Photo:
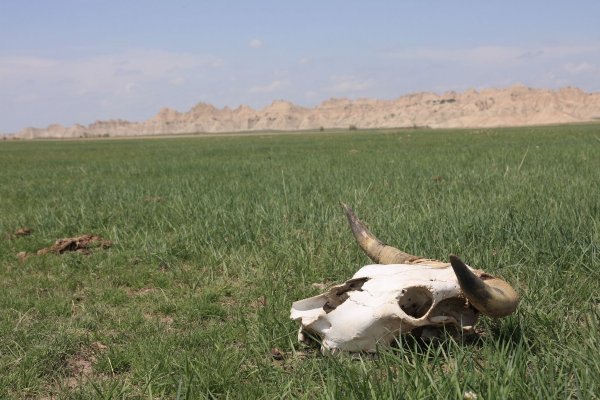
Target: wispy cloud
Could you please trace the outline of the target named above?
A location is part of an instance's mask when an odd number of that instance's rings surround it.
[[[276,80],[264,85],[260,85],[254,86],[249,89],[249,93],[253,94],[266,93],[274,93],[280,90],[289,86],[290,82],[287,80]]]
[[[341,75],[337,76],[333,76],[331,79],[333,84],[326,90],[334,92],[338,94],[351,95],[355,94],[357,92],[361,92],[371,88],[374,84],[374,79],[371,78],[367,79],[361,79],[351,75]]]
[[[264,44],[262,40],[256,38],[251,40],[250,41],[248,44],[249,47],[254,48],[260,48],[264,46]]]
[[[137,119],[144,117],[165,105],[186,105],[198,100],[198,88],[211,82],[204,77],[213,76],[223,70],[224,62],[219,58],[208,54],[178,53],[152,49],[138,49],[119,53],[99,55],[83,58],[64,59],[44,57],[0,56],[0,108],[4,113],[5,129],[16,131],[26,126],[43,126],[55,122],[66,124],[76,122],[87,123],[96,119],[115,118]]]
[[[512,45],[508,46],[484,45],[469,47],[442,48],[432,47],[411,47],[393,49],[380,53],[377,79],[381,82],[385,81],[386,85],[375,86],[374,90],[389,91],[389,98],[400,92],[399,87],[412,91],[437,90],[442,87],[446,90],[464,90],[468,88],[503,87],[519,83],[536,87],[556,88],[564,86],[576,86],[586,90],[600,90],[600,82],[596,77],[600,70],[600,44],[588,42],[575,42],[538,45]]]
[[[96,94],[125,94],[132,93],[136,86],[159,81],[177,83],[184,79],[183,75],[201,69],[219,68],[224,63],[217,57],[210,55],[186,53],[173,53],[160,50],[146,49],[140,49],[116,54],[110,54],[78,59],[58,59],[35,57],[0,57],[0,90],[17,82],[25,83],[29,82],[44,86],[52,85],[61,86],[63,94],[73,95]]]
[[[414,48],[390,52],[384,54],[385,57],[407,61],[423,61],[446,62],[470,64],[502,64],[504,65],[517,62],[524,51],[520,48],[500,46],[480,46],[473,48],[442,49],[434,48]]]
[[[594,73],[600,71],[600,68],[590,63],[586,62],[579,63],[568,63],[563,66],[564,70],[571,74],[577,75],[581,74]]]
[[[466,48],[443,48],[423,47],[394,50],[383,53],[384,58],[412,61],[424,61],[447,62],[469,65],[488,66],[512,66],[529,62],[534,59],[558,59],[589,54],[597,54],[600,50],[600,45],[587,45],[571,46],[557,45],[555,46],[543,46],[530,48],[513,46],[481,46]]]

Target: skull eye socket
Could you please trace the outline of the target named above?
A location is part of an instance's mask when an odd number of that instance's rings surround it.
[[[421,287],[413,287],[411,288],[403,289],[402,293],[398,299],[398,303],[401,309],[408,315],[414,318],[420,318],[427,314],[433,303],[433,297],[431,293],[427,288]]]
[[[362,291],[362,286],[370,278],[356,278],[348,281],[343,285],[333,288],[327,295],[327,300],[323,307],[324,311],[328,313],[336,309],[340,305],[346,301],[349,297],[349,292],[354,291]]]

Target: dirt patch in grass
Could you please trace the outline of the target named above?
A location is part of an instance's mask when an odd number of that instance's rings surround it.
[[[175,328],[173,326],[174,320],[173,316],[157,313],[143,312],[143,317],[146,321],[154,323],[158,322],[161,325],[165,332],[174,332]]]
[[[33,231],[31,228],[25,227],[21,227],[17,229],[16,229],[14,233],[15,236],[27,236],[31,235]]]
[[[95,235],[87,234],[82,236],[59,239],[51,246],[40,249],[35,253],[20,252],[16,256],[22,261],[33,255],[43,255],[49,253],[60,255],[69,252],[78,252],[87,255],[91,254],[92,249],[97,248],[106,249],[113,245],[111,241]]]
[[[4,234],[4,239],[9,241],[15,239],[13,238],[19,237],[30,236],[33,232],[34,231],[30,228],[26,227],[18,227],[14,232],[10,233],[8,232]]]
[[[102,353],[108,349],[108,347],[100,342],[96,341],[96,342],[91,343],[89,347],[83,349],[77,354],[67,358],[66,363],[69,374],[64,383],[69,389],[74,389],[78,387],[89,378],[94,375],[94,371],[93,367],[97,360],[96,356]]]
[[[82,356],[75,356],[67,359],[67,367],[69,371],[70,376],[65,380],[65,384],[68,388],[72,389],[76,388],[86,379],[90,377],[93,373],[93,364],[97,359],[94,357],[89,358]]]
[[[76,237],[59,239],[51,246],[38,250],[36,254],[41,255],[49,253],[60,254],[67,252],[80,252],[87,255],[90,254],[93,248],[100,248],[104,249],[109,248],[112,244],[112,242],[95,235],[88,234]]]
[[[250,303],[250,307],[255,310],[261,309],[265,307],[267,304],[267,299],[265,296],[261,296],[259,297]]]
[[[130,288],[126,289],[127,295],[130,297],[134,297],[143,296],[147,295],[152,294],[158,291],[158,289],[151,287],[145,287],[138,289],[134,289]]]
[[[238,300],[237,300],[232,296],[227,296],[225,297],[219,301],[219,304],[225,307],[230,308],[238,306],[239,304]]]

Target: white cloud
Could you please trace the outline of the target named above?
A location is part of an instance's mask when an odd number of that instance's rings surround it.
[[[67,93],[72,95],[97,94],[123,94],[132,93],[135,86],[146,82],[167,81],[174,83],[182,80],[181,74],[199,69],[217,68],[223,65],[222,61],[216,57],[210,55],[186,53],[173,53],[160,50],[144,49],[115,54],[110,54],[78,59],[56,59],[36,57],[0,57],[0,90],[17,82],[26,83],[28,82],[43,86],[54,85],[61,88],[62,94]]]
[[[287,80],[275,80],[265,85],[254,86],[249,89],[249,93],[253,94],[264,93],[273,93],[278,91],[289,86],[290,82]]]
[[[124,86],[124,92],[127,94],[133,94],[136,90],[137,85],[136,84],[135,82],[127,82]]]
[[[393,59],[410,60],[416,61],[421,60],[439,62],[457,62],[469,64],[507,64],[516,62],[524,52],[523,50],[515,47],[495,46],[482,46],[473,48],[444,49],[432,48],[419,48],[407,49],[403,51],[396,51],[385,54],[385,56]]]
[[[45,57],[0,56],[0,109],[5,112],[0,130],[16,131],[26,126],[44,126],[56,122],[67,124],[110,118],[141,119],[165,105],[187,105],[198,99],[197,89],[211,82],[206,77],[221,74],[224,63],[217,57],[207,54],[179,53],[153,49],[138,49],[119,53],[99,55],[85,58],[64,59]]]
[[[563,66],[564,70],[571,74],[575,74],[576,75],[580,74],[593,73],[599,70],[598,69],[597,67],[587,62],[582,62],[580,63],[568,63]]]
[[[327,89],[337,93],[347,94],[351,94],[355,92],[359,92],[364,91],[371,88],[374,83],[374,79],[359,79],[350,75],[332,76],[332,85]]]
[[[169,80],[169,83],[174,86],[180,86],[186,83],[186,79],[180,76],[177,76]]]
[[[21,94],[17,95],[14,99],[14,103],[17,104],[27,104],[36,102],[42,99],[40,95],[36,93],[27,93],[25,94]]]
[[[514,46],[480,46],[468,48],[461,48],[447,49],[426,47],[412,48],[390,51],[383,54],[384,58],[396,59],[406,61],[421,61],[448,62],[467,65],[508,67],[528,63],[535,59],[542,60],[558,59],[588,54],[597,54],[600,50],[600,46],[594,45],[565,46],[560,45],[553,46],[543,46],[530,48]]]
[[[252,39],[248,44],[249,47],[254,48],[260,48],[264,46],[264,44],[261,40],[257,39]]]

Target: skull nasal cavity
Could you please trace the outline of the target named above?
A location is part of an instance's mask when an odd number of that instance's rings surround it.
[[[420,318],[427,314],[431,307],[433,302],[433,297],[430,291],[423,287],[415,287],[411,288],[403,289],[402,293],[398,300],[400,308],[408,315],[414,318]]]

